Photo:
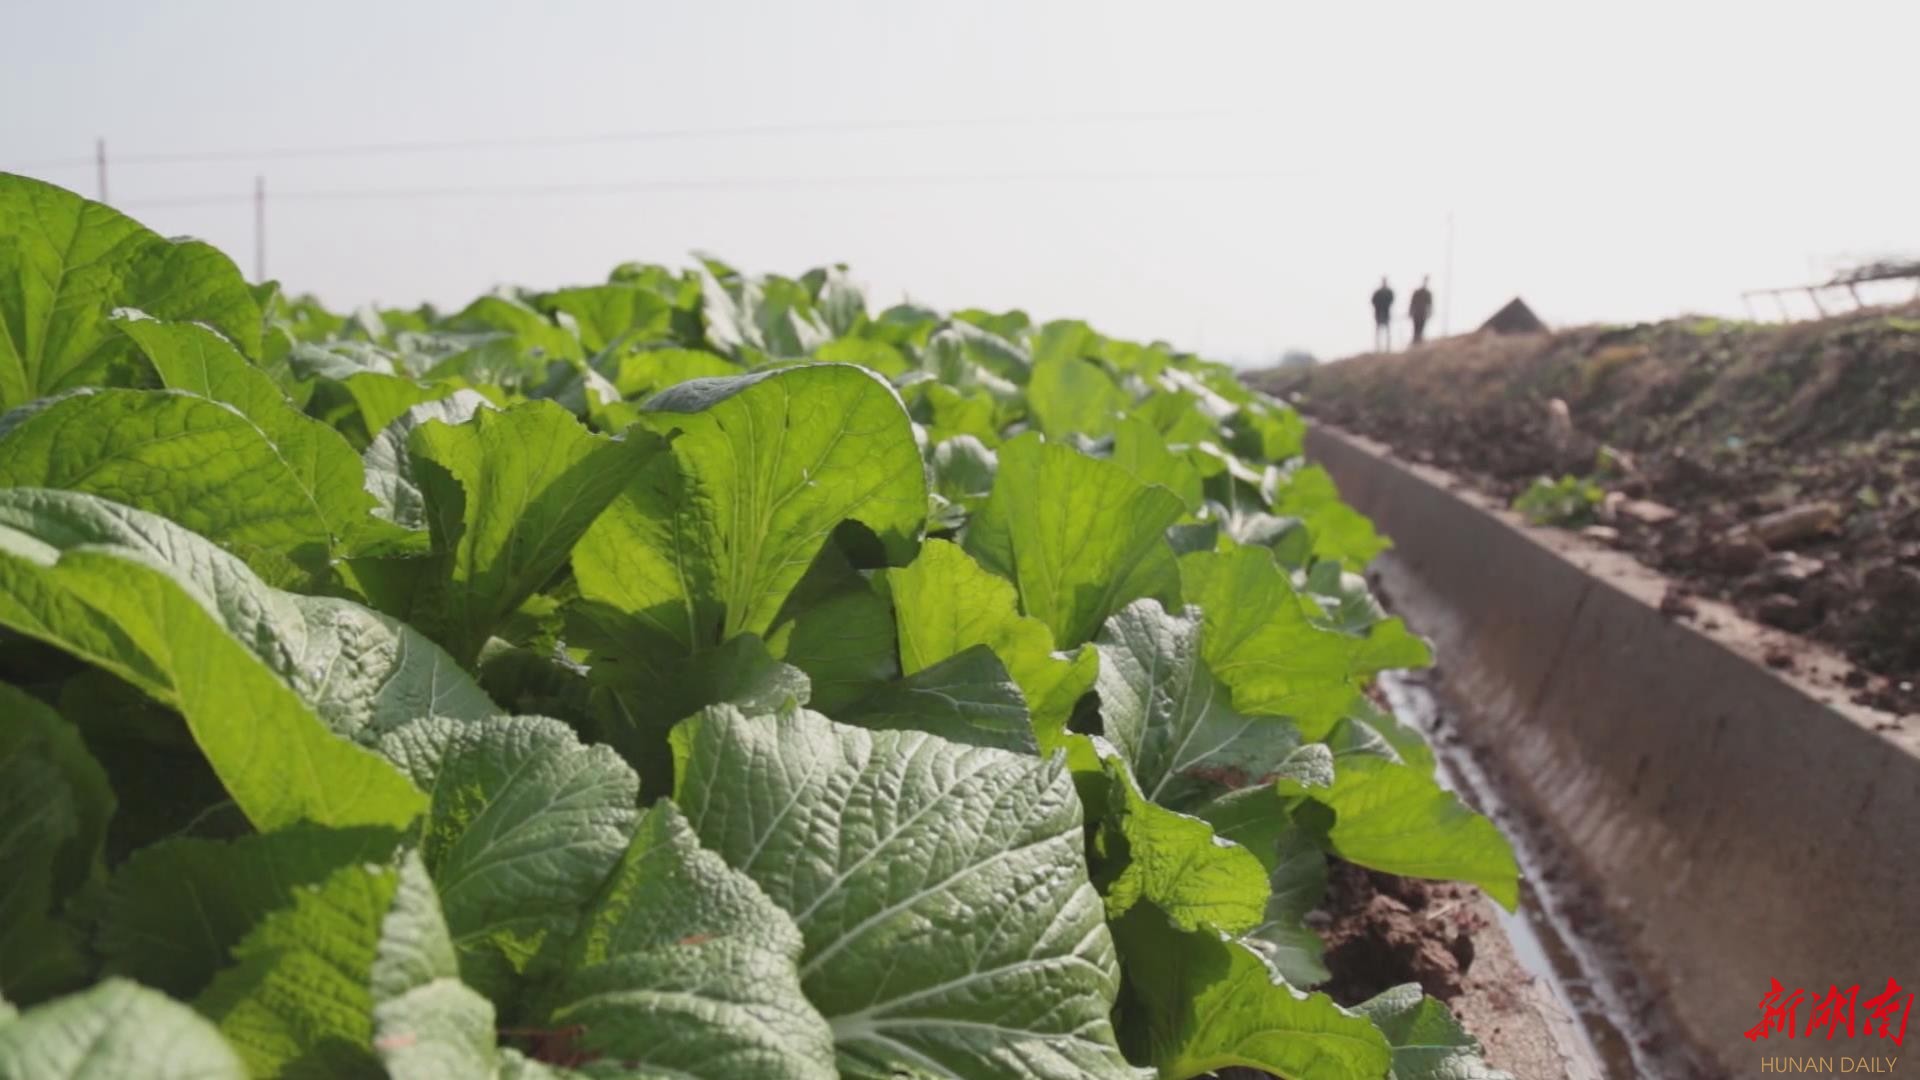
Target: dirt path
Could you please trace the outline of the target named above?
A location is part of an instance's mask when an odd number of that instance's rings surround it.
[[[1303,372],[1262,372],[1248,381],[1296,401],[1306,412],[1386,443],[1404,457],[1445,468],[1509,501],[1542,476],[1588,479],[1606,499],[1567,521],[1684,583],[1669,601],[1684,616],[1692,593],[1723,600],[1759,622],[1834,644],[1858,666],[1845,679],[1857,701],[1897,712],[1920,712],[1920,365],[1920,303],[1781,327],[1692,318],[1630,327],[1598,326],[1519,336],[1470,335],[1448,339],[1406,353],[1362,356]],[[1784,649],[1777,663],[1796,662]]]

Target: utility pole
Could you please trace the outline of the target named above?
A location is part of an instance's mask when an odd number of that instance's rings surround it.
[[[264,176],[256,174],[254,190],[255,260],[255,283],[267,281],[266,269],[265,210],[265,191]]]
[[[1450,336],[1450,309],[1453,292],[1453,258],[1455,229],[1453,211],[1447,213],[1447,224],[1443,294],[1443,311],[1441,337]]]
[[[104,138],[96,138],[96,157],[98,200],[102,203],[108,202],[107,158]]]

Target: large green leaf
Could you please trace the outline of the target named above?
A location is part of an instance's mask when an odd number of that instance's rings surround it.
[[[1087,360],[1058,358],[1035,364],[1028,387],[1029,402],[1042,430],[1050,439],[1061,439],[1071,434],[1098,437],[1113,434],[1118,414],[1129,405],[1129,397],[1101,367]]]
[[[1305,466],[1290,472],[1277,490],[1273,503],[1274,512],[1304,519],[1313,539],[1313,552],[1317,557],[1338,561],[1350,570],[1360,571],[1391,544],[1376,533],[1368,519],[1341,500],[1330,475],[1321,466]]]
[[[1441,1001],[1424,996],[1418,984],[1408,984],[1388,990],[1357,1006],[1355,1010],[1371,1019],[1394,1047],[1390,1080],[1514,1080],[1510,1073],[1490,1067],[1482,1057],[1478,1042],[1461,1027]]]
[[[1270,893],[1260,923],[1243,935],[1242,941],[1262,951],[1273,967],[1292,985],[1316,985],[1330,978],[1324,962],[1325,942],[1304,922],[1308,914],[1323,905],[1328,874],[1325,814],[1293,814],[1294,800],[1282,797],[1274,784],[1241,789],[1215,799],[1195,811],[1212,825],[1218,835],[1250,849],[1267,869]],[[1306,753],[1327,748],[1311,743]]]
[[[857,520],[877,536],[889,562],[902,563],[912,556],[927,503],[924,469],[908,417],[890,387],[862,369],[844,365],[805,365],[732,378],[692,380],[657,395],[649,401],[646,424],[671,441],[671,452],[650,462],[579,542],[573,560],[581,591],[607,636],[692,652],[744,632],[766,635],[782,605],[838,524]]]
[[[1266,869],[1250,850],[1220,838],[1206,821],[1162,807],[1144,797],[1124,762],[1116,756],[1103,761],[1108,780],[1107,811],[1099,843],[1110,870],[1103,885],[1109,918],[1117,918],[1142,902],[1153,904],[1184,931],[1210,928],[1237,934],[1259,925],[1269,898]]]
[[[581,1050],[620,1061],[623,1075],[695,1078],[705,1080],[829,1080],[835,1077],[833,1033],[802,991],[796,968],[803,942],[791,919],[751,880],[701,845],[677,807],[664,801],[645,814],[624,857],[584,918],[545,1016],[548,1029],[576,1029]]]
[[[774,654],[805,673],[812,684],[811,704],[830,714],[900,676],[893,611],[886,598],[878,593],[866,574],[855,570],[837,543],[825,548],[792,594],[767,643]]]
[[[118,212],[50,184],[0,172],[0,412],[51,394],[86,385],[115,385],[130,377],[136,363],[131,343],[112,329],[107,319],[115,308],[134,307],[160,318],[196,320],[217,329],[249,356],[261,355],[262,311],[231,260],[204,242],[167,240]]]
[[[798,924],[806,943],[800,971],[807,996],[833,1024],[842,1074],[858,1078],[910,1074],[997,1080],[1008,1076],[1077,1079],[1133,1075],[1115,1046],[1108,1018],[1118,978],[1098,896],[1086,878],[1080,802],[1062,763],[951,743],[919,732],[867,732],[794,709],[753,718],[720,706],[686,721],[674,731],[678,776],[675,797],[707,845],[754,879]]]
[[[86,991],[44,1004],[10,1020],[0,1017],[0,1076],[12,1080],[94,1080],[98,1078],[139,1077],[143,1080],[246,1080],[248,1069],[212,1026],[187,1006],[128,980],[111,978]]]
[[[114,793],[106,775],[74,724],[40,701],[11,686],[0,684],[0,716],[7,720],[0,728],[0,762],[27,762],[47,772],[65,788],[71,800],[75,826],[71,835],[54,849],[51,865],[54,892],[63,896],[100,874],[109,820],[117,809]],[[35,830],[43,841],[57,830]],[[0,865],[14,865],[1,860]]]
[[[1101,659],[1097,685],[1105,734],[1121,750],[1149,800],[1176,809],[1188,809],[1227,791],[1263,783],[1301,743],[1300,733],[1289,723],[1273,716],[1247,716],[1234,709],[1229,693],[1203,661],[1205,632],[1200,609],[1191,607],[1174,616],[1152,600],[1137,601],[1108,620],[1097,643]]]
[[[1180,589],[1179,572],[1164,533],[1185,512],[1180,497],[1163,487],[1142,485],[1117,463],[1088,456],[1068,446],[1046,443],[1031,432],[1002,446],[992,495],[967,530],[965,546],[982,564],[1017,584],[1023,612],[1049,625],[1058,646],[1074,647],[1092,638],[1106,618],[1134,600],[1145,597],[1175,600]]]
[[[336,870],[317,885],[294,890],[291,904],[266,915],[233,950],[234,965],[219,973],[195,1002],[196,1009],[216,1024],[256,1075],[326,1079],[382,1076],[372,1045],[373,1025],[370,977],[382,928],[395,898],[399,872],[391,865],[355,864]]]
[[[244,358],[232,344],[202,323],[160,321],[137,311],[117,311],[112,322],[140,347],[166,387],[229,404],[255,425],[277,453],[303,493],[323,512],[339,537],[351,538],[372,501],[363,489],[365,477],[358,455],[337,431],[295,409],[272,378]]]
[[[0,487],[40,487],[84,492],[160,514],[231,549],[261,569],[273,572],[286,560],[312,573],[322,573],[329,558],[360,526],[372,504],[358,459],[336,433],[285,408],[276,414],[263,402],[254,402],[269,419],[263,424],[231,404],[190,393],[169,391],[105,390],[78,393],[50,402],[12,426],[0,440]],[[220,387],[239,396],[249,390]]]
[[[581,342],[576,333],[556,323],[529,305],[510,296],[495,294],[478,298],[449,320],[447,328],[465,331],[492,331],[509,335],[516,351],[525,363],[554,359],[576,359],[582,356]]]
[[[566,289],[547,294],[539,300],[544,306],[571,316],[577,326],[581,343],[588,353],[598,353],[617,340],[628,337],[638,340],[664,339],[670,333],[671,306],[666,299],[650,289],[622,284],[610,284]]]
[[[1210,929],[1183,932],[1149,904],[1132,909],[1114,927],[1133,997],[1121,1012],[1120,1027],[1128,1036],[1131,1050],[1157,1067],[1161,1080],[1188,1080],[1235,1065],[1262,1070],[1287,1080],[1381,1080],[1391,1065],[1389,1043],[1369,1020],[1339,1007],[1324,994],[1304,994],[1287,985],[1253,949]]]
[[[984,569],[959,547],[944,540],[929,540],[911,565],[884,571],[883,580],[892,600],[903,672],[910,676],[980,644],[990,647],[1019,685],[1031,712],[1036,736],[1042,748],[1055,749],[1076,702],[1092,686],[1099,661],[1090,647],[1068,654],[1055,654],[1053,634],[1043,622],[1019,614],[1016,591],[1009,581]]]
[[[497,1046],[496,1008],[490,1000],[462,982],[454,945],[424,865],[414,856],[401,862],[392,903],[381,926],[368,978],[373,1022],[373,1047],[389,1080],[559,1080],[582,1075],[527,1059],[516,1050]]]
[[[430,421],[410,433],[409,452],[434,542],[434,555],[408,620],[441,643],[459,661],[470,666],[501,619],[514,610],[562,566],[576,542],[658,446],[651,439],[612,439],[590,433],[557,404],[535,401],[502,411],[479,410],[459,426]]]
[[[805,356],[830,336],[813,307],[810,293],[801,283],[771,275],[756,279],[745,278],[712,259],[704,259],[707,271],[702,280],[703,318],[708,339],[720,351],[748,361],[762,357],[789,358]]]
[[[414,429],[435,420],[452,425],[465,424],[478,410],[492,407],[486,398],[471,390],[459,390],[445,397],[412,405],[376,433],[363,456],[367,488],[377,502],[376,515],[409,530],[426,530],[428,526],[425,497],[416,478],[411,449],[411,436]]]
[[[1353,705],[1367,679],[1382,670],[1430,665],[1431,651],[1396,618],[1376,624],[1363,635],[1351,635],[1317,626],[1311,601],[1299,595],[1265,548],[1236,548],[1226,553],[1196,552],[1181,557],[1179,565],[1184,597],[1204,610],[1205,638],[1203,656],[1212,672],[1232,690],[1234,706],[1244,713],[1288,716],[1296,721],[1307,739],[1321,739]]]
[[[1331,976],[1324,963],[1325,943],[1318,933],[1304,923],[1308,915],[1322,906],[1326,895],[1328,869],[1324,838],[1302,825],[1291,825],[1260,855],[1270,859],[1270,898],[1261,923],[1246,935],[1248,942],[1262,948],[1275,968],[1294,985],[1318,985]]]
[[[1180,497],[1189,511],[1198,511],[1203,501],[1202,477],[1187,455],[1173,453],[1154,426],[1141,417],[1130,415],[1122,418],[1114,425],[1114,444],[1113,459],[1143,484],[1156,484],[1166,487]]]
[[[1331,788],[1298,788],[1299,793],[1323,803],[1337,815],[1328,835],[1334,851],[1349,861],[1400,875],[1466,881],[1478,885],[1510,911],[1518,902],[1518,867],[1510,847],[1492,822],[1468,809],[1422,769],[1362,753],[1338,756]]]
[[[1025,701],[1018,686],[991,649],[980,644],[876,691],[837,711],[839,720],[874,730],[916,730],[936,734],[947,740],[1034,754],[1038,747]]]
[[[0,988],[16,1000],[33,1001],[77,984],[88,971],[82,934],[57,916],[57,907],[98,874],[108,821],[116,805],[105,775],[72,725],[52,709],[13,687],[0,686],[0,828],[0,959]]]
[[[620,354],[615,362],[596,361],[624,399],[640,398],[695,378],[734,376],[742,373],[740,365],[714,354],[695,349],[644,349]]]
[[[401,863],[392,902],[382,922],[368,976],[373,1046],[390,1080],[437,1080],[458,1077],[486,1080],[500,1075],[503,1062],[496,1041],[495,1007],[488,999],[461,982],[457,952],[429,875],[417,855]]]
[[[745,633],[688,658],[662,652],[646,653],[620,664],[602,658],[593,666],[593,712],[599,723],[595,736],[618,749],[640,774],[643,793],[650,800],[672,789],[672,755],[666,737],[675,723],[711,704],[730,704],[751,711],[772,711],[789,704],[806,704],[812,691],[807,676],[800,670],[773,657],[759,637]]]
[[[568,726],[545,718],[513,717],[474,724],[427,718],[387,735],[379,746],[431,798],[420,851],[438,886],[440,901],[470,981],[490,993],[504,990],[511,972],[523,972],[543,947],[555,944],[571,932],[574,914],[596,890],[625,847],[636,816],[638,778],[610,747],[582,745]]]
[[[199,596],[157,561],[129,551],[83,544],[65,527],[73,494],[19,490],[0,493],[0,624],[73,653],[124,678],[181,712],[208,761],[248,818],[263,830],[305,819],[328,825],[406,824],[426,799],[387,762],[335,734],[301,699],[210,611]],[[49,536],[73,546],[64,549],[48,541]]]
[[[108,970],[182,997],[196,996],[229,960],[232,949],[266,916],[291,904],[298,889],[316,886],[341,867],[388,860],[402,837],[398,829],[374,827],[331,829],[303,824],[230,841],[183,837],[170,839],[137,851],[111,878],[97,941]]]
[[[365,741],[423,714],[477,720],[500,712],[476,683],[433,643],[401,622],[342,599],[304,596],[269,588],[245,564],[211,543],[161,517],[70,491],[0,490],[0,529],[28,536],[42,560],[78,548],[161,569],[237,642],[289,686],[336,732]],[[122,636],[110,632],[82,655],[152,692],[149,667],[123,648]]]

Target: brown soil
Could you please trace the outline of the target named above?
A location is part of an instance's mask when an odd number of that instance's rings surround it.
[[[1418,981],[1427,994],[1448,1002],[1462,994],[1474,958],[1473,933],[1486,924],[1473,903],[1474,891],[1465,885],[1397,877],[1335,860],[1330,867],[1329,894],[1323,908],[1331,918],[1320,932],[1329,945],[1325,961],[1334,978],[1321,988],[1341,1004],[1351,1006],[1367,1000],[1392,987]]]
[[[1327,992],[1340,1005],[1354,1006],[1396,986],[1418,981],[1428,995],[1450,1002],[1467,990],[1467,973],[1474,960],[1473,934],[1487,925],[1476,904],[1477,890],[1461,884],[1403,878],[1361,867],[1330,858],[1328,893],[1320,909],[1309,916],[1309,922],[1328,944],[1325,962],[1333,978],[1314,990]],[[1269,1080],[1269,1073],[1237,1066],[1219,1071],[1216,1080]]]
[[[1460,336],[1397,354],[1363,356],[1305,371],[1254,373],[1248,381],[1294,400],[1309,414],[1389,444],[1402,456],[1448,469],[1491,494],[1511,501],[1539,477],[1584,476],[1614,495],[1612,512],[1627,498],[1658,504],[1647,518],[1626,512],[1596,513],[1594,539],[1620,548],[1683,583],[1671,606],[1683,616],[1689,593],[1725,600],[1756,621],[1829,643],[1859,666],[1847,680],[1856,700],[1897,712],[1920,712],[1920,303],[1783,326],[1689,319],[1647,325],[1582,327],[1551,334]],[[1768,515],[1799,509],[1818,525],[1769,542],[1756,536]]]

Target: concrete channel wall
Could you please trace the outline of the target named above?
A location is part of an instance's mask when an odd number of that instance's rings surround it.
[[[1449,490],[1445,473],[1396,461],[1383,447],[1316,425],[1307,452],[1333,475],[1342,495],[1395,540],[1387,589],[1397,576],[1435,601],[1408,616],[1436,642],[1442,676],[1454,697],[1467,703],[1460,733],[1500,778],[1507,803],[1532,818],[1603,901],[1611,930],[1679,1030],[1730,1076],[1759,1076],[1763,1057],[1786,1055],[1894,1055],[1903,1049],[1882,1038],[1748,1041],[1771,980],[1808,991],[1798,1019],[1803,1027],[1828,987],[1860,985],[1863,1002],[1895,978],[1909,991],[1920,985],[1920,763],[1913,721],[1891,728],[1883,715],[1824,700],[1705,633],[1662,615],[1653,601],[1588,570],[1484,500]]]

